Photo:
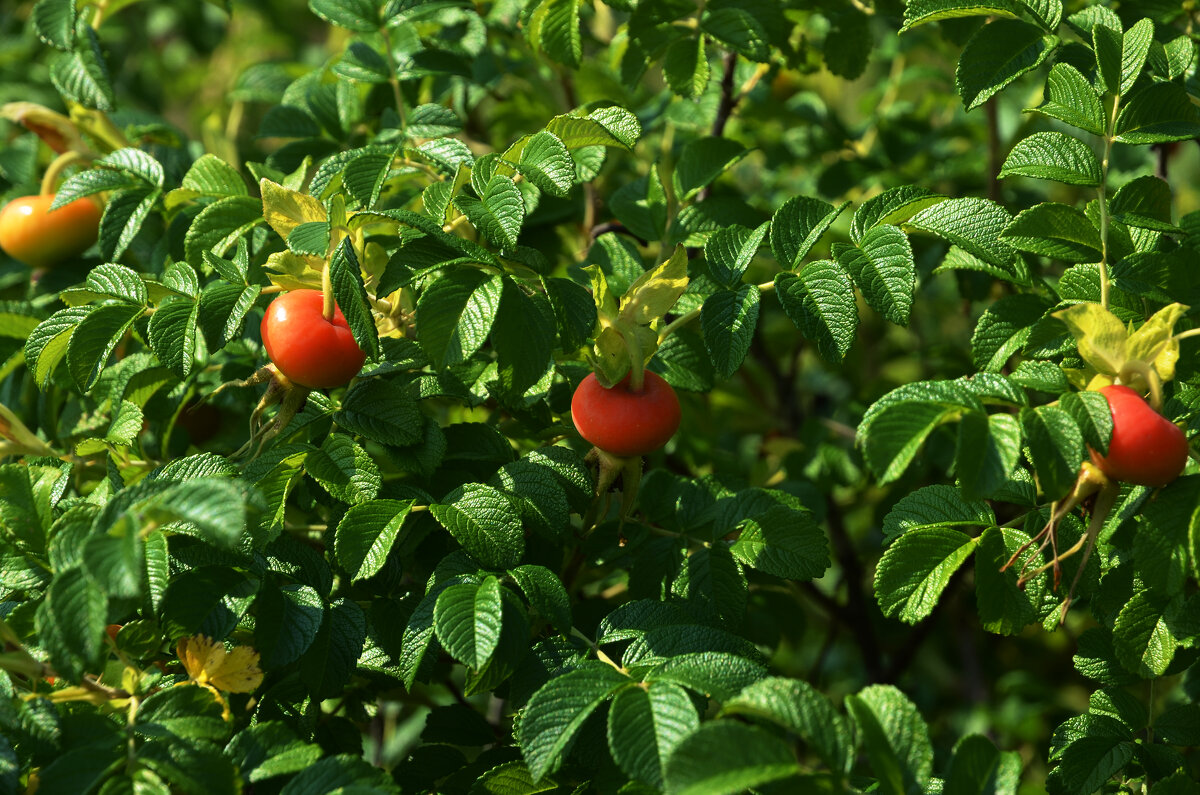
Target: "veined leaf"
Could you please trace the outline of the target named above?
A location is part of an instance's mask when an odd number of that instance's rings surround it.
[[[1056,35],[1046,33],[1038,27],[1017,19],[997,19],[981,27],[964,47],[956,72],[957,88],[967,110],[976,108],[1022,75],[1036,68],[1054,53],[1060,41]]]

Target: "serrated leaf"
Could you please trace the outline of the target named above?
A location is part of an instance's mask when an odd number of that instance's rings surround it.
[[[962,419],[959,428],[955,461],[960,488],[967,499],[998,496],[1009,482],[1012,473],[1020,460],[1022,440],[1020,427],[1016,418],[1009,414],[999,413],[985,416],[977,413],[967,413]]]
[[[990,200],[979,198],[963,198],[946,200],[922,210],[901,226],[936,235],[978,257],[992,264],[1004,267],[1009,265],[1015,257],[1012,249],[999,240],[1000,234],[1013,220],[1006,210]]]
[[[717,283],[729,289],[734,289],[741,284],[742,276],[756,255],[769,229],[769,225],[765,223],[752,230],[736,224],[720,229],[709,238],[704,247],[706,261],[710,274]]]
[[[695,99],[703,94],[709,81],[710,71],[703,36],[677,38],[668,45],[662,64],[663,74],[672,91],[679,96],[689,99]]]
[[[570,747],[583,723],[596,708],[619,690],[633,683],[627,676],[609,665],[601,663],[593,663],[550,680],[535,693],[526,706],[523,718],[516,730],[517,740],[534,781],[538,781],[557,767],[562,757]]]
[[[980,371],[1001,372],[1011,357],[1022,349],[1029,337],[1031,329],[1051,308],[1043,297],[1030,293],[1021,293],[1002,297],[988,308],[980,318],[973,333],[971,342],[973,363]]]
[[[519,154],[513,151],[516,145],[505,152],[504,158],[522,174],[541,190],[555,196],[565,196],[575,182],[575,163],[565,144],[553,133],[543,130],[525,139],[521,146]]]
[[[864,689],[857,694],[845,697],[847,709],[859,730],[871,768],[879,782],[879,791],[891,795],[900,795],[912,791],[923,791],[931,775],[933,755],[926,724],[911,701],[895,687],[888,685],[874,685]]]
[[[1038,67],[1056,51],[1060,39],[1055,35],[1046,33],[1038,27],[1017,19],[997,19],[981,27],[967,43],[960,58],[956,72],[956,83],[959,94],[967,110],[975,109],[1022,75]]]
[[[787,742],[762,728],[729,720],[706,722],[677,746],[668,760],[664,773],[666,792],[672,795],[729,795],[791,777],[800,773],[800,768]]]
[[[386,499],[372,500],[350,507],[337,526],[334,543],[334,552],[339,565],[351,575],[351,580],[356,581],[372,577],[381,570],[415,502],[411,500],[402,501]]]
[[[530,602],[531,607],[547,620],[563,635],[569,634],[572,626],[570,597],[558,576],[545,567],[536,565],[522,565],[509,570],[510,574]]]
[[[821,200],[800,196],[784,203],[774,214],[771,221],[770,240],[772,251],[776,259],[785,270],[795,271],[803,259],[824,234],[848,204],[844,203],[838,208]]]
[[[32,10],[31,17],[35,31],[42,41],[62,51],[71,51],[75,43],[76,5],[75,0],[38,0]]]
[[[499,308],[503,287],[503,279],[474,269],[457,269],[446,273],[432,283],[422,294],[417,306],[417,321],[420,332],[420,344],[438,369],[464,361],[482,346],[490,333]]]
[[[352,41],[339,60],[333,66],[333,70],[337,75],[353,81],[375,84],[388,82],[392,75],[392,71],[386,59],[372,47],[361,41]]]
[[[319,17],[330,23],[356,32],[365,33],[379,30],[381,26],[378,4],[369,0],[309,0],[308,5],[310,10]]]
[[[1166,617],[1171,603],[1148,589],[1134,593],[1131,599],[1121,608],[1113,628],[1113,646],[1122,665],[1129,671],[1137,674],[1145,680],[1163,676],[1174,657],[1178,642],[1171,630]]]
[[[1102,179],[1100,162],[1091,148],[1077,138],[1062,132],[1051,131],[1035,133],[1020,140],[1010,152],[1000,172],[999,177],[1020,176],[1054,180],[1070,184],[1093,187],[1098,186]]]
[[[531,16],[527,30],[527,34],[534,47],[544,52],[553,60],[573,68],[579,68],[582,52],[582,40],[580,28],[580,7],[583,0],[541,0]]]
[[[874,587],[880,608],[885,615],[913,624],[929,616],[949,582],[951,577],[975,549],[978,540],[956,529],[944,527],[930,527],[904,533],[886,550],[876,569]]]
[[[700,29],[747,59],[765,64],[769,55],[769,48],[767,32],[759,21],[749,9],[733,3],[708,2],[700,16]]]
[[[976,402],[952,387],[920,385],[912,389],[899,388],[873,406],[859,427],[858,436],[863,445],[866,461],[882,483],[887,483],[899,477],[914,459],[925,440],[939,425],[956,420]],[[931,391],[927,397],[923,391]]]
[[[837,712],[827,697],[802,680],[779,677],[769,677],[748,686],[722,705],[722,714],[747,715],[755,718],[768,720],[786,730],[796,734],[817,751],[828,768],[839,776],[850,770],[853,756],[853,746],[849,727],[844,717]]]
[[[374,459],[361,447],[345,434],[330,434],[319,448],[312,451],[305,460],[305,469],[333,498],[352,505],[366,502],[376,497],[382,484],[380,472]]]
[[[945,201],[947,197],[936,194],[922,187],[909,185],[891,188],[863,202],[855,211],[850,232],[852,241],[857,244],[868,231],[876,226],[885,224],[898,225],[908,220],[923,209]]]
[[[80,391],[87,392],[94,386],[105,366],[110,355],[127,331],[144,311],[143,307],[124,304],[105,304],[95,308],[82,319],[71,335],[66,348],[67,368]]]
[[[853,344],[859,320],[853,282],[843,267],[833,260],[821,260],[807,264],[798,276],[788,273],[778,274],[775,279],[776,293],[787,315],[807,339],[816,343],[819,354],[829,362],[840,362]]]
[[[191,371],[195,359],[198,325],[198,303],[184,298],[158,305],[148,324],[149,343],[159,361],[180,378],[186,378]]]
[[[804,581],[820,577],[830,565],[828,545],[824,534],[811,513],[776,505],[760,515],[741,521],[737,527],[740,534],[730,549],[736,559],[748,566],[783,578]]]
[[[434,607],[434,626],[438,640],[452,656],[473,670],[480,670],[487,664],[495,651],[500,638],[503,606],[499,582],[495,576],[488,576],[480,583],[451,585],[440,593]]]
[[[161,196],[161,190],[148,188],[131,188],[118,191],[110,196],[101,219],[98,236],[101,255],[106,261],[113,261],[120,258],[141,229],[142,225]]]
[[[1041,406],[1035,409],[1022,408],[1020,415],[1021,426],[1029,445],[1030,455],[1037,473],[1042,490],[1049,499],[1060,499],[1072,490],[1083,455],[1083,438],[1077,422],[1067,411],[1057,406]]]
[[[456,206],[467,216],[470,221],[492,244],[502,248],[515,247],[525,216],[525,206],[520,191],[509,177],[497,174],[489,180],[482,198],[465,195],[456,196],[453,200]]]
[[[371,378],[360,381],[349,391],[343,400],[339,411],[334,414],[334,421],[348,431],[380,443],[402,447],[419,442],[423,436],[424,418],[412,394],[408,390],[398,389],[383,379]]]
[[[595,108],[585,115],[567,114],[554,117],[544,129],[557,135],[572,152],[579,148],[599,146],[620,146],[630,150],[641,135],[641,126],[636,116],[628,110],[618,107]]]
[[[1073,263],[1098,262],[1102,256],[1103,243],[1099,232],[1083,212],[1069,205],[1051,202],[1046,202],[1022,211],[1001,233],[1001,240],[1016,249]]]
[[[247,196],[228,196],[206,206],[191,223],[185,236],[185,259],[194,266],[201,264],[206,253],[222,257],[252,229],[262,222],[262,206],[260,200]]]
[[[485,566],[495,568],[511,568],[519,562],[525,547],[523,530],[520,518],[507,498],[494,488],[478,483],[468,483],[452,492],[441,502],[431,505],[430,510],[437,521],[450,532],[469,554]]]
[[[705,343],[717,373],[727,378],[739,369],[749,349],[757,325],[761,292],[755,285],[744,285],[737,291],[727,290],[716,293],[704,302],[700,318]]]
[[[1097,135],[1104,135],[1106,127],[1104,111],[1099,98],[1091,83],[1073,66],[1063,61],[1052,66],[1047,79],[1044,103],[1033,110]]]
[[[835,254],[839,262],[854,279],[869,304],[888,320],[899,325],[907,325],[916,285],[916,267],[912,249],[907,237],[898,227],[880,224],[864,234],[857,247],[835,245]]]
[[[708,136],[690,141],[683,147],[673,173],[677,196],[684,201],[688,200],[747,155],[750,151],[735,141],[722,137]]]
[[[350,238],[345,238],[328,264],[329,273],[336,305],[342,312],[358,346],[370,359],[377,359],[380,353],[379,338],[366,289],[363,281],[361,267]]]
[[[50,62],[50,77],[56,89],[66,98],[74,101],[85,107],[102,111],[113,111],[115,103],[115,95],[96,32],[88,25],[77,25],[75,47],[68,52],[58,52]]]
[[[1183,86],[1175,82],[1157,82],[1148,84],[1131,94],[1122,108],[1117,120],[1115,140],[1125,143],[1142,145],[1168,142],[1200,137],[1200,110],[1195,107]]]
[[[609,711],[607,730],[609,748],[618,766],[631,778],[661,788],[663,781],[663,768],[667,759],[680,742],[700,726],[699,716],[687,692],[677,685],[666,682],[654,682],[645,688],[636,687],[620,690],[614,698]]]
[[[942,20],[974,16],[995,16],[1016,18],[1016,9],[1010,0],[909,0],[905,10],[902,33],[919,25]]]

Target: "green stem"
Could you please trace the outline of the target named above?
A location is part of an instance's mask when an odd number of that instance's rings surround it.
[[[391,50],[391,40],[387,28],[382,28],[381,32],[384,40],[385,53],[389,67],[388,81],[391,86],[402,129],[406,128],[406,115],[398,74],[397,64]]]
[[[1115,95],[1104,138],[1104,148],[1101,181],[1097,189],[1099,198],[1100,232],[1102,247],[1100,266],[1101,305],[1106,309],[1110,307],[1110,283],[1108,263],[1108,247],[1109,213],[1107,205],[1106,190],[1112,149],[1115,138],[1115,130],[1121,99],[1119,95]]]
[[[326,321],[332,322],[335,314],[336,306],[333,291],[329,264],[327,263],[323,270],[322,279],[323,305],[323,316]]]
[[[44,196],[54,194],[59,180],[65,168],[86,158],[76,150],[69,150],[59,155],[48,167],[41,182],[40,194]]]

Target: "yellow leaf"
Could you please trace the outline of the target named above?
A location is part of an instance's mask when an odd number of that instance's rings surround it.
[[[1128,359],[1143,361],[1153,366],[1162,381],[1168,381],[1174,378],[1175,366],[1179,357],[1179,343],[1174,338],[1174,326],[1189,308],[1177,302],[1165,307],[1157,312],[1136,331],[1130,334],[1126,348]]]
[[[242,693],[252,692],[261,685],[264,676],[259,666],[259,654],[247,646],[236,646],[227,652],[224,644],[204,636],[194,636],[180,640],[176,651],[191,681],[204,686],[210,686],[225,692]]]
[[[1084,303],[1053,314],[1064,322],[1074,337],[1081,357],[1098,372],[1114,376],[1119,374],[1127,359],[1126,350],[1127,331],[1123,323],[1108,310],[1098,304]]]
[[[597,265],[591,265],[583,269],[590,277],[594,301],[601,318],[615,319],[618,312],[617,298],[609,287],[603,270]]]
[[[634,282],[622,298],[620,316],[623,321],[633,324],[645,325],[666,315],[671,309],[687,287],[688,282],[686,249],[680,244],[669,259],[652,270],[645,273]]]
[[[271,253],[265,266],[270,271],[267,275],[271,282],[284,290],[305,289],[321,289],[324,260],[314,257],[297,255],[287,251]]]
[[[263,215],[268,224],[285,240],[294,228],[304,223],[325,221],[327,217],[324,206],[314,197],[290,190],[265,178],[260,181],[260,189],[263,201]]]
[[[630,358],[622,336],[616,329],[610,326],[603,329],[597,337],[595,344],[595,353],[592,364],[600,383],[606,387],[611,387],[620,381],[629,371],[631,364]]]

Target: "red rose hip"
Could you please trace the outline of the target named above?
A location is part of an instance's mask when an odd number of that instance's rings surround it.
[[[325,389],[339,387],[349,382],[361,369],[366,357],[357,344],[341,311],[336,307],[331,321],[323,316],[324,299],[321,290],[301,289],[281,294],[269,306],[261,324],[261,335],[268,355],[280,372],[290,380],[304,387]]]
[[[574,424],[583,438],[603,451],[619,457],[639,456],[661,448],[674,434],[680,424],[681,410],[677,396],[669,384],[654,372],[645,371],[642,391],[635,392],[630,389],[628,376],[612,388],[603,387],[593,373],[589,374],[574,392],[571,409]]]
[[[1113,429],[1107,456],[1101,456],[1094,450],[1090,450],[1093,463],[1111,479],[1133,484],[1154,487],[1164,486],[1177,478],[1186,464],[1189,452],[1187,440],[1181,428],[1158,413],[1133,389],[1122,385],[1111,385],[1098,390],[1107,398],[1113,418]]]

